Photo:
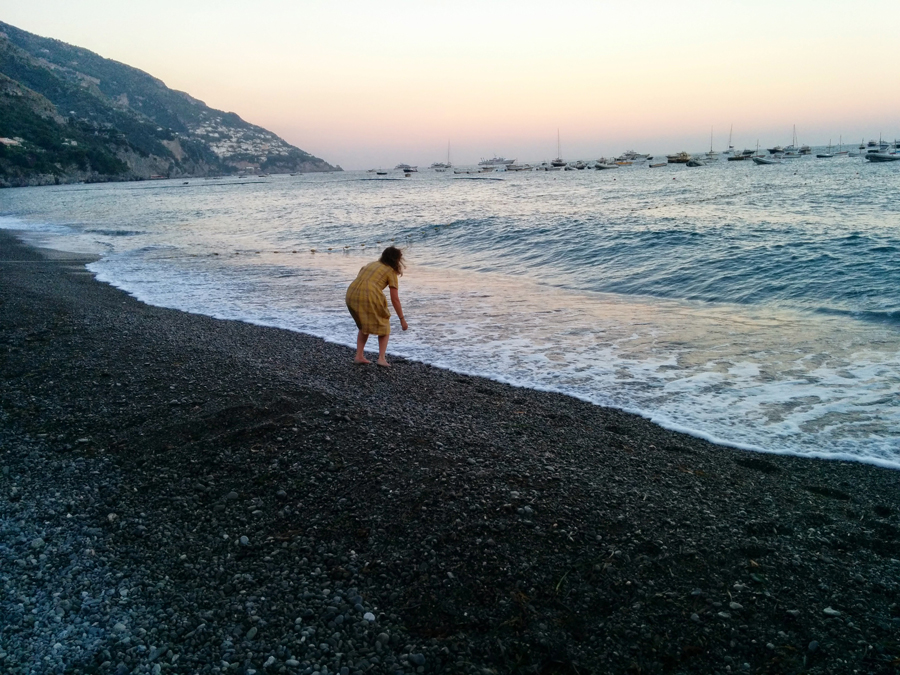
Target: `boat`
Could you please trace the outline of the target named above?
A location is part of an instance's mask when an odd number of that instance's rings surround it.
[[[711,127],[710,142],[710,150],[706,154],[706,161],[713,161],[718,160],[719,154],[713,150],[713,130]]]
[[[749,158],[749,156],[747,155],[741,154],[737,154],[735,155],[729,156],[727,157],[727,161],[743,161]]]
[[[559,128],[558,131],[558,141],[557,158],[550,162],[550,166],[557,169],[560,169],[566,166],[566,161],[561,158]]]
[[[577,170],[582,170],[586,168],[587,167],[586,163],[580,160],[577,160],[572,166]]]
[[[732,144],[732,137],[733,125],[731,125],[729,133],[729,137],[727,150],[723,151],[722,155],[728,157],[735,156],[735,150]]]
[[[528,164],[521,165],[517,164],[506,165],[506,171],[511,171],[515,172],[522,171],[532,171],[533,167]]]
[[[836,154],[836,155],[841,156],[847,155],[849,151],[844,151],[842,148],[842,137],[839,137],[839,150]]]
[[[453,167],[450,162],[450,145],[448,141],[447,152],[447,162],[435,162],[428,168],[441,172],[445,171]]]
[[[645,154],[638,153],[632,150],[627,150],[617,159],[623,161],[639,162],[648,159],[652,159],[649,155]]]
[[[756,154],[751,155],[751,159],[758,165],[781,164],[781,160],[776,156],[767,156],[759,154],[759,147],[757,142],[757,149]]]
[[[781,145],[777,145],[772,148],[767,149],[768,152],[773,155],[780,154],[784,153],[784,149]]]
[[[870,151],[865,156],[866,159],[873,162],[885,162],[900,161],[900,153],[894,153],[878,151]]]
[[[688,167],[699,167],[706,166],[705,162],[695,158],[692,158],[684,164]]]
[[[781,146],[777,146],[774,148],[769,150],[770,154],[782,154],[787,158],[796,158],[803,154],[809,154],[810,149],[806,145],[798,149],[797,144],[796,126],[794,124],[792,132],[792,141],[790,145],[783,147],[780,151],[776,150]],[[805,149],[808,152],[801,152]]]
[[[834,154],[832,151],[831,138],[825,152],[816,154],[816,158],[833,158]]]
[[[691,155],[684,151],[671,155],[667,155],[668,163],[684,164],[691,160]]]
[[[619,168],[619,165],[612,160],[610,160],[604,157],[602,157],[595,161],[594,168],[598,170],[615,169]]]
[[[478,165],[479,166],[505,166],[515,164],[516,159],[508,159],[501,157],[494,156],[493,158],[487,159],[482,158]]]
[[[648,164],[649,168],[657,168],[667,166],[667,162],[661,162],[659,163],[652,163]]]
[[[376,171],[376,175],[382,176],[387,175],[388,172],[386,171],[378,170],[380,171]]]
[[[812,151],[811,147],[808,145],[802,145],[799,150],[799,154],[802,155],[811,155]]]
[[[616,165],[621,166],[630,166],[634,163],[633,162],[622,158],[617,158],[615,162]]]
[[[404,172],[417,172],[417,166],[411,166],[407,164],[399,164],[393,168],[396,170],[400,170]]]

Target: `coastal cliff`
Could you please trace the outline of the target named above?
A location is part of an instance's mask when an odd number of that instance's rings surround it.
[[[134,180],[162,177],[225,175],[241,171],[288,172],[336,171],[341,169],[292,145],[266,129],[247,122],[234,113],[216,110],[183,92],[170,89],[160,80],[142,71],[57,40],[40,37],[0,21],[0,187],[89,181]]]

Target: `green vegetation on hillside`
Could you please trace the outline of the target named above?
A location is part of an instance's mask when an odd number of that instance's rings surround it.
[[[57,40],[40,37],[0,22],[0,138],[21,139],[21,143],[0,143],[0,186],[64,180],[100,180],[138,178],[154,175],[201,175],[230,173],[249,167],[271,172],[336,170],[331,165],[289,144],[268,131],[242,120],[237,114],[214,110],[187,94],[169,89],[163,82],[142,71]]]

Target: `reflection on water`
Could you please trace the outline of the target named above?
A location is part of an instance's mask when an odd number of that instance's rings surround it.
[[[303,331],[351,346],[356,330],[343,304],[344,289],[360,267],[392,242],[406,247],[411,264],[400,291],[412,330],[393,334],[390,351],[459,371],[485,375],[519,385],[553,390],[644,414],[664,424],[735,445],[773,451],[860,459],[900,467],[900,268],[895,261],[900,248],[899,171],[846,162],[821,165],[804,161],[790,169],[718,166],[694,171],[679,169],[505,176],[501,181],[456,181],[444,174],[421,175],[407,181],[374,181],[358,175],[284,177],[255,184],[195,181],[183,190],[162,183],[9,191],[0,220],[68,249],[93,250],[106,256],[91,267],[104,279],[154,304]]]

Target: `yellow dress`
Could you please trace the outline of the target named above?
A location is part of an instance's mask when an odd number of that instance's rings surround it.
[[[399,288],[398,276],[394,269],[378,261],[374,261],[361,268],[357,277],[348,288],[345,299],[348,308],[360,332],[382,336],[390,334],[390,314],[383,290],[387,285],[393,288]]]

